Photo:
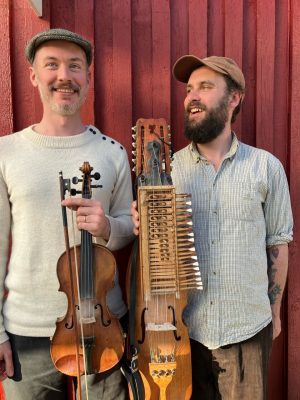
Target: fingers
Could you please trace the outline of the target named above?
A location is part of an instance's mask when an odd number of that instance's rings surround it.
[[[76,211],[76,218],[77,228],[80,230],[85,230],[89,232],[94,236],[98,237],[102,237],[108,241],[110,234],[110,224],[108,219],[106,216],[101,203],[95,199],[75,198],[69,198],[62,201],[62,205]]]
[[[9,341],[5,342],[0,345],[0,381],[2,381],[8,377],[12,377],[14,374],[14,370],[12,357],[12,353],[10,343]]]
[[[139,233],[139,215],[137,209],[137,204],[135,200],[132,204],[131,209],[132,222],[134,227],[133,229],[133,233],[136,235],[140,234]]]
[[[62,205],[74,210],[76,210],[80,207],[92,207],[97,205],[101,203],[94,199],[88,199],[80,197],[69,197],[71,198],[67,198],[62,201]]]
[[[272,317],[273,333],[273,340],[274,340],[280,335],[281,331],[281,322],[280,317],[276,316],[273,313]]]

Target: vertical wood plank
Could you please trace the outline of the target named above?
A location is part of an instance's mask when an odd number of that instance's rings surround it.
[[[113,97],[112,84],[113,74],[112,70],[113,44],[112,21],[112,6],[111,1],[95,1],[95,46],[94,53],[95,59],[94,63],[95,85],[95,122],[98,128],[104,132],[109,132],[110,128],[110,122],[113,117]]]
[[[179,57],[189,53],[188,12],[186,5],[183,8],[181,0],[172,0],[171,15],[171,29],[172,33],[171,40],[171,68]],[[183,133],[183,103],[186,93],[186,88],[185,84],[178,82],[172,76],[171,89],[171,122],[172,144],[175,151],[185,146],[187,143]]]
[[[208,6],[208,56],[213,55],[220,56],[224,55],[224,0],[215,0],[213,1],[209,1]]]
[[[291,26],[290,58],[291,62],[290,92],[290,172],[291,194],[295,225],[294,234],[294,240],[290,246],[290,257],[288,283],[288,379],[287,398],[290,400],[298,400],[300,397],[300,384],[299,380],[300,360],[300,273],[299,265],[300,253],[300,232],[299,228],[300,218],[300,209],[299,205],[300,193],[300,114],[299,110],[300,102],[300,58],[299,54],[300,42],[300,4],[298,0],[292,0],[290,16]]]
[[[94,30],[95,26],[94,13],[94,0],[85,0],[84,2],[80,0],[75,0],[74,9],[74,31],[89,40],[94,48]],[[84,124],[95,124],[94,101],[94,97],[95,93],[94,86],[94,61],[90,67],[91,77],[89,92],[81,113],[83,120]]]
[[[132,66],[131,61],[131,0],[114,0],[112,3],[113,38],[112,79],[111,85],[113,96],[113,103],[111,119],[112,127],[110,133],[124,145],[129,153],[131,152],[131,132],[130,128],[132,123],[132,103],[131,105],[132,91],[131,85],[132,79],[131,70]]]
[[[12,97],[12,81],[11,58],[11,26],[10,22],[11,16],[11,8],[9,0],[0,0],[1,19],[0,30],[0,57],[2,61],[0,64],[0,76],[6,78],[0,80],[0,90],[1,94],[0,101],[0,136],[8,134],[13,131],[13,120]]]
[[[152,30],[152,1],[144,1],[132,0],[132,36],[133,40],[132,44],[133,60],[132,68],[133,98],[133,120],[134,124],[139,117],[147,118],[151,118],[153,113],[152,84]]]
[[[206,57],[207,53],[207,30],[208,4],[208,0],[188,0],[188,15],[189,21],[188,25],[189,33],[189,54],[192,54],[202,58]]]
[[[274,72],[275,50],[275,4],[274,0],[266,2],[263,0],[257,0],[257,54],[256,97],[256,142],[257,146],[273,153],[274,148],[273,131],[273,126],[274,112],[273,108],[274,90]]]
[[[247,144],[255,146],[256,129],[255,114],[256,92],[256,28],[256,1],[249,1],[244,8],[243,17],[244,22],[243,27],[243,70],[246,82],[246,94],[242,106],[242,128],[240,138]]]
[[[67,29],[73,31],[75,30],[75,20],[74,16],[75,10],[75,0],[63,0],[65,1],[57,0],[50,0],[50,28],[60,28]],[[84,1],[90,1],[86,0]]]
[[[224,56],[234,59],[241,69],[243,69],[243,3],[239,0],[225,0],[224,5],[224,22],[225,26],[224,28],[225,36],[224,45]],[[242,108],[233,127],[239,138],[241,134],[242,120]]]
[[[289,126],[289,90],[290,88],[288,82],[290,81],[289,72],[290,65],[289,52],[289,0],[281,0],[280,2],[276,2],[276,20],[275,43],[274,79],[274,95],[273,99],[274,107],[274,153],[281,161],[285,167],[287,166]]]
[[[32,87],[29,77],[29,65],[24,55],[24,49],[26,44],[30,39],[34,35],[38,32],[49,28],[49,24],[46,19],[37,17],[35,13],[28,4],[27,0],[15,0],[13,3],[12,14],[13,20],[12,24],[13,28],[11,40],[13,44],[12,49],[12,73],[13,79],[12,83],[13,97],[14,121],[14,130],[20,130],[31,124],[35,123],[41,119],[42,113],[42,109],[38,91]],[[47,17],[49,3],[45,1],[45,18]]]
[[[276,2],[275,15],[276,15],[275,24],[275,39],[274,94],[273,100],[274,116],[273,130],[272,134],[273,138],[273,154],[280,159],[286,169],[288,164],[288,137],[289,131],[288,127],[289,103],[289,68],[289,13],[288,0]],[[287,376],[286,362],[287,358],[287,342],[288,338],[287,321],[287,290],[286,290],[281,309],[282,333],[274,343],[272,350],[270,362],[269,385],[269,398],[286,398]]]
[[[152,74],[153,90],[152,94],[153,100],[153,112],[152,116],[155,118],[165,118],[169,124],[170,122],[171,113],[170,94],[171,87],[170,84],[171,80],[170,59],[171,50],[170,35],[170,7],[169,0],[152,0],[152,69]]]

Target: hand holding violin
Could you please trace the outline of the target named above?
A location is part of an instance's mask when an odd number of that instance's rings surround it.
[[[101,237],[105,239],[105,240],[109,240],[110,232],[110,225],[109,220],[106,216],[102,206],[100,202],[94,199],[81,198],[75,197],[71,197],[73,198],[68,198],[62,201],[62,205],[76,211],[76,217],[77,225],[78,229],[83,229],[89,232],[96,237]]]
[[[134,227],[133,229],[133,233],[136,235],[140,234],[139,233],[139,214],[137,210],[137,202],[135,201],[133,201],[131,207],[131,219]]]
[[[11,346],[9,340],[0,345],[0,381],[2,381],[8,377],[12,377],[14,374],[14,369],[13,365],[12,356]]]

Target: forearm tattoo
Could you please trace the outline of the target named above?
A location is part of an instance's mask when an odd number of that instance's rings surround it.
[[[277,270],[278,269],[274,267],[275,262],[278,257],[279,253],[279,251],[278,247],[273,247],[267,250],[268,270],[269,285],[268,286],[268,293],[271,305],[275,303],[278,296],[281,293],[282,289],[280,285],[275,282],[275,278]]]

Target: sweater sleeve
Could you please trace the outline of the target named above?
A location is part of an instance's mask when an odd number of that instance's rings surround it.
[[[0,318],[0,344],[9,339],[5,331],[3,320],[3,316],[2,312],[5,292],[4,289],[4,283],[6,275],[7,270],[7,266],[9,247],[9,237],[11,221],[11,214],[7,186],[4,179],[1,168],[0,171],[0,305],[1,309]]]
[[[110,237],[106,245],[111,251],[117,250],[125,246],[134,238],[133,231],[133,226],[131,220],[131,214],[130,210],[132,201],[132,185],[129,164],[126,152],[122,151],[122,156],[119,160],[117,173],[117,177],[110,203],[108,218],[110,223],[111,232]],[[95,240],[101,243],[101,240]]]

